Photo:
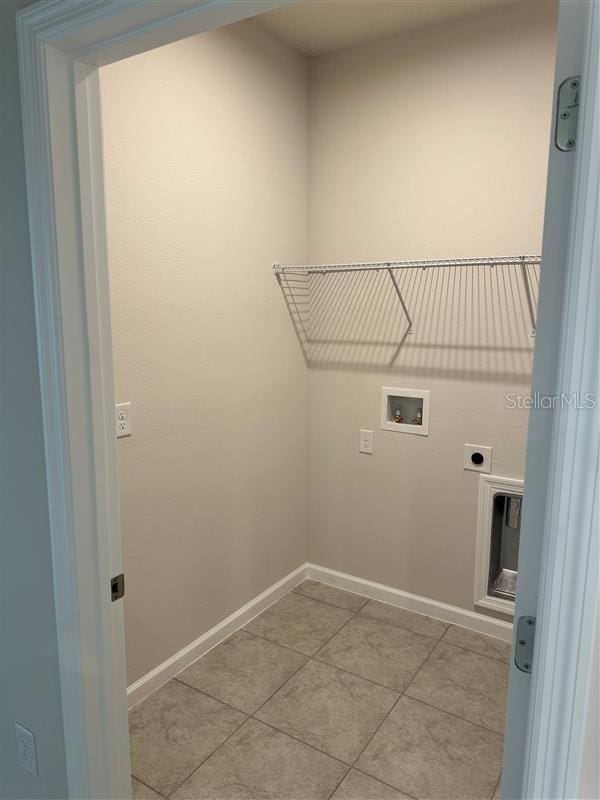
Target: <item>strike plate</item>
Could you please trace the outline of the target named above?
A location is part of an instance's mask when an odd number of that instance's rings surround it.
[[[535,631],[536,617],[524,616],[518,619],[517,626],[517,641],[516,641],[514,662],[518,669],[527,673],[532,673],[533,653],[534,649]]]
[[[124,574],[122,573],[111,578],[111,601],[113,602],[123,597],[125,593],[125,583]]]
[[[576,146],[580,87],[581,80],[580,76],[572,76],[561,83],[558,90],[556,127],[555,132],[555,144],[559,150],[567,152],[574,150]]]

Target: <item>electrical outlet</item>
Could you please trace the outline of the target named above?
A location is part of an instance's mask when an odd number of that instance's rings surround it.
[[[132,435],[131,408],[131,402],[127,402],[123,403],[115,404],[116,434],[117,438],[127,437]]]
[[[361,429],[359,439],[359,452],[366,454],[373,454],[373,430],[365,430]]]
[[[488,446],[483,446],[468,444],[464,444],[463,469],[490,474],[492,466],[492,447]]]
[[[21,767],[32,774],[37,776],[37,762],[35,742],[35,737],[33,733],[15,721],[15,727],[18,761]]]

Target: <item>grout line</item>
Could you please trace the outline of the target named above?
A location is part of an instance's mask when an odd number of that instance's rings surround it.
[[[413,683],[421,670],[428,662],[439,645],[439,640],[434,646],[425,659],[414,674],[410,681],[408,683],[402,693],[403,697],[407,693]]]
[[[494,730],[479,722],[475,722],[459,715],[453,712],[439,707],[421,699],[410,695],[408,693],[412,685],[418,676],[419,673],[425,666],[437,649],[441,642],[438,642],[421,665],[405,689],[402,693],[402,696],[405,696],[411,700],[422,703],[424,705],[442,712],[461,720],[474,725],[494,734],[504,737],[504,734]]]
[[[266,726],[277,732],[282,734],[306,746],[323,755],[325,755],[348,768],[348,772],[352,768],[352,764],[333,754],[320,748],[315,745],[304,740],[286,730],[281,729],[271,722],[267,722],[259,718],[250,717],[250,719]]]
[[[264,636],[260,634],[255,633],[251,633],[242,628],[241,630],[253,637],[258,638],[264,641],[278,646],[290,652],[303,656],[307,660],[313,657],[312,655],[308,655],[292,648],[288,646],[275,641]]]
[[[508,661],[502,659],[487,655],[473,649],[460,645],[454,643],[445,639],[445,633],[438,641],[448,646],[456,648],[479,656],[482,658],[486,658],[497,663],[500,663],[510,667],[510,655]],[[502,642],[510,648],[510,643],[506,642]],[[479,634],[477,635],[485,636],[485,634]]]
[[[401,694],[392,705],[388,712],[385,715],[372,734],[368,739],[365,744],[357,755],[352,763],[353,768],[373,739],[375,737],[396,707],[402,696]]]
[[[352,769],[350,765],[340,780],[333,789],[328,796],[327,800],[331,800],[331,799],[337,791]]]
[[[315,661],[324,665],[335,669],[339,671],[372,684],[387,691],[395,693],[399,696],[397,699],[403,694],[399,689],[386,685],[380,683],[372,679],[346,669],[316,656],[309,660]]]
[[[363,598],[364,601],[360,608],[355,611],[328,601],[316,598],[299,590],[303,583],[301,583],[293,589],[291,591],[304,597],[315,600],[324,604],[347,611],[350,613],[356,614],[360,612],[365,606],[369,602],[370,598],[363,595],[334,587],[312,579],[305,579],[308,580],[312,580],[320,585],[343,592],[347,592],[355,597]]]
[[[490,800],[494,800],[493,799],[496,793],[499,789],[500,787],[502,776],[502,769],[501,769],[499,778],[498,779],[491,794],[490,795]]]
[[[409,695],[402,695],[413,702],[419,703],[427,707],[466,723],[475,726],[504,740],[504,734],[490,728],[478,722],[473,721],[464,717],[462,717],[455,713],[438,707],[420,699]]]
[[[251,712],[245,711],[232,705],[226,701],[214,696],[203,690],[189,684],[176,676],[171,679],[187,687],[192,689],[200,694],[225,706],[238,713],[244,714],[248,718],[252,716]]]
[[[138,777],[135,774],[131,773],[131,778],[142,784],[144,786],[149,789],[163,799],[165,796],[163,795],[156,789],[146,782],[142,780]]]
[[[396,791],[400,792],[404,794],[412,800],[418,800],[414,796],[408,793],[404,790],[399,789],[391,784],[385,781],[380,778],[370,774],[359,768],[353,765],[352,769],[368,777],[378,781],[388,787]]]
[[[433,636],[410,628],[405,625],[397,624],[370,615],[362,611],[366,607],[366,603],[357,613],[363,617],[395,628],[398,628],[435,641],[440,641],[446,634],[451,624],[417,612],[413,612],[407,609],[403,609],[395,606],[390,606],[393,608],[397,608],[397,610],[402,611],[424,617],[435,621],[446,626],[445,630],[438,636]],[[383,602],[381,601],[371,601],[374,602]]]
[[[273,692],[270,696],[252,715],[254,717],[264,706],[268,702],[280,691],[282,690],[287,683],[289,683],[296,674],[314,658],[314,656],[308,656],[303,664],[299,666],[297,670]],[[330,636],[324,644],[319,647],[315,654],[319,652],[324,647],[353,619],[356,614],[355,614],[347,620],[337,631]]]
[[[238,732],[244,724],[248,721],[249,717],[246,717],[230,734],[195,767],[186,776],[183,780],[179,782],[175,788],[168,794],[170,798],[199,768],[231,738],[234,734]]]
[[[373,773],[366,770],[366,769],[353,766],[352,768],[361,773],[382,783],[392,789],[405,795],[413,800],[418,800],[414,796],[410,794],[405,790],[384,781],[379,777]],[[423,797],[421,800],[425,800]]]
[[[296,676],[299,671],[308,664],[311,659],[307,658],[285,681],[272,692],[266,700],[259,705],[251,715],[252,718],[259,719],[255,716],[284,686]]]

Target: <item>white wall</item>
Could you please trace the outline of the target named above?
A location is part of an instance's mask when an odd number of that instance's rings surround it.
[[[400,37],[312,59],[310,81],[310,255],[313,262],[470,257],[540,252],[552,94],[556,14],[555,4],[531,3],[510,5]],[[310,373],[310,513],[309,560],[464,608],[472,608],[478,475],[461,469],[464,442],[494,446],[493,473],[513,477],[523,476],[527,412],[506,408],[505,392],[529,390],[532,343],[517,278],[499,270],[480,274],[468,287],[464,273],[427,274],[409,293],[416,324],[392,369],[383,367],[377,346],[344,353],[344,370],[323,364]],[[432,389],[429,438],[378,431],[381,385]],[[359,427],[375,430],[375,455],[357,453]]]
[[[133,438],[119,441],[123,549],[127,584],[125,603],[128,677],[130,683],[169,657],[306,560],[306,432],[307,388],[305,367],[269,264],[274,261],[306,260],[308,197],[308,72],[306,60],[253,25],[244,24],[197,36],[102,69],[102,88],[116,400],[133,402]]]
[[[0,58],[2,121],[1,149],[2,177],[0,252],[1,286],[1,421],[0,466],[1,486],[0,509],[0,796],[4,798],[66,798],[66,775],[47,499],[32,280],[29,242],[14,13],[28,3],[6,0],[0,4]],[[17,765],[14,724],[17,720],[36,734],[38,777],[32,776]]]

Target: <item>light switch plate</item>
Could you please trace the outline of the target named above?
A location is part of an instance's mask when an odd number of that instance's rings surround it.
[[[488,446],[483,446],[471,444],[464,444],[463,469],[483,473],[491,474],[492,464],[492,447]]]
[[[117,438],[127,437],[132,435],[131,406],[130,402],[115,404],[115,412],[116,434]]]
[[[373,454],[373,431],[371,430],[361,429],[359,439],[359,452],[366,454]]]

